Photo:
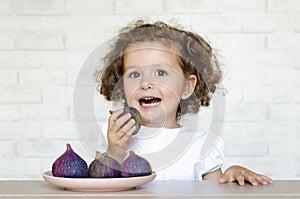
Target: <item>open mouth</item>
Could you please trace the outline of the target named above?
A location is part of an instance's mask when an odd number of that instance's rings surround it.
[[[141,106],[147,107],[151,107],[156,106],[160,104],[161,100],[160,98],[152,97],[145,97],[140,99],[139,98],[139,102]]]

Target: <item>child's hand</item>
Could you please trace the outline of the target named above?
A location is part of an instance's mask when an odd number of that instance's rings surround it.
[[[135,120],[131,118],[130,112],[121,116],[122,112],[123,114],[123,109],[119,109],[121,110],[114,111],[111,115],[109,119],[108,126],[107,139],[108,137],[108,149],[107,153],[111,156],[117,159],[121,160],[127,153],[127,146],[128,140],[136,128],[134,124],[135,124]]]
[[[263,185],[265,185],[273,183],[273,180],[266,176],[259,174],[253,172],[243,167],[239,166],[231,166],[224,172],[223,176],[219,179],[219,183],[225,183],[230,182],[237,181],[239,185],[243,186],[246,180],[247,181],[251,184],[251,185],[256,186],[260,184]]]

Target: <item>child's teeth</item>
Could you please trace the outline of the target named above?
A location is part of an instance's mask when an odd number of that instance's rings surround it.
[[[149,103],[142,103],[142,105],[148,107],[156,106],[160,103],[158,102],[154,102],[156,103],[147,104]]]

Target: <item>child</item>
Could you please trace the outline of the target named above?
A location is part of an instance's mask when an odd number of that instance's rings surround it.
[[[199,35],[159,22],[152,24],[139,20],[134,24],[126,27],[121,30],[111,50],[105,58],[106,66],[103,71],[98,71],[96,75],[100,86],[100,94],[104,95],[109,101],[123,101],[125,106],[135,107],[141,113],[142,125],[138,135],[150,135],[144,132],[153,132],[147,139],[140,136],[131,136],[135,130],[134,119],[130,119],[130,113],[122,114],[123,109],[116,110],[109,118],[107,127],[101,137],[99,150],[106,150],[107,154],[121,162],[128,154],[129,149],[139,153],[152,153],[163,149],[175,139],[176,135],[186,127],[179,125],[180,118],[185,115],[198,113],[200,106],[209,106],[211,97],[222,78],[220,66],[209,44]],[[203,159],[199,159],[199,148],[201,149],[207,133],[198,131],[195,135],[191,145],[181,157],[163,170],[158,172],[157,179],[184,179],[217,180],[221,183],[236,181],[242,186],[246,180],[253,185],[273,183],[271,179],[239,166],[232,166],[222,173],[221,168],[223,161],[223,141],[219,138],[212,151]]]

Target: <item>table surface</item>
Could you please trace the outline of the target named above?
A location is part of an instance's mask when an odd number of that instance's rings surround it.
[[[49,184],[44,181],[39,180],[33,181],[28,181],[16,180],[8,181],[0,180],[0,198],[36,198],[65,198],[105,198],[111,199],[118,198],[170,198],[219,198],[265,198],[300,198],[300,181],[296,180],[276,181],[272,184],[263,186],[258,186],[254,187],[248,184],[244,186],[239,186],[234,183],[220,184],[216,181],[161,181],[155,180],[150,183],[131,190],[110,192],[83,192],[71,191],[58,187]]]

